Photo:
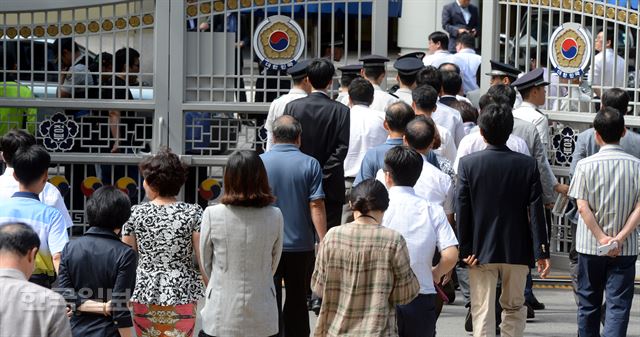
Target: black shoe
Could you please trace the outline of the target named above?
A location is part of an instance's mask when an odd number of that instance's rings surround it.
[[[543,303],[539,302],[535,296],[534,295],[530,301],[526,301],[527,304],[535,310],[541,310],[545,309],[545,305]]]
[[[469,308],[466,315],[464,327],[466,332],[473,332],[473,329],[472,316]]]
[[[312,299],[311,302],[311,311],[312,311],[317,315],[315,316],[319,315],[320,310],[321,308],[322,300],[318,298],[316,299]]]
[[[527,314],[526,318],[528,319],[532,319],[535,318],[535,313],[533,308],[527,303],[525,303],[525,305],[527,309]]]
[[[500,335],[501,333],[500,329],[498,326],[496,329],[496,335]]]

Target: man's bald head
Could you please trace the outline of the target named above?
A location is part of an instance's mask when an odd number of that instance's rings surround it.
[[[287,144],[295,144],[298,140],[302,132],[302,128],[298,120],[292,116],[288,115],[284,115],[277,118],[274,123],[273,128],[273,133],[274,143]]]
[[[6,224],[0,224],[0,255],[7,254],[7,253],[22,257],[26,256],[33,248],[38,248],[40,245],[40,241],[36,232],[30,226],[20,223],[10,223]]]

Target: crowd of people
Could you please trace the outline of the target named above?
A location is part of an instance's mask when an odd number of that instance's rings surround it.
[[[190,170],[173,151],[166,148],[140,162],[137,172],[143,177],[146,202],[133,206],[129,197],[113,186],[100,187],[88,200],[85,209],[89,228],[83,236],[69,241],[68,230],[73,224],[59,192],[47,180],[51,156],[26,129],[8,130],[0,139],[0,151],[7,166],[0,180],[0,336],[310,336],[309,309],[317,313],[314,336],[436,336],[436,323],[444,303],[452,301],[458,285],[468,312],[461,322],[475,336],[523,336],[526,320],[545,307],[533,294],[532,267],[544,279],[550,274],[550,225],[545,214],[561,195],[572,200],[572,278],[578,312],[578,336],[600,336],[601,320],[605,336],[626,336],[633,296],[640,215],[640,135],[625,127],[624,116],[629,109],[629,95],[619,87],[596,92],[602,103],[591,128],[580,133],[572,162],[570,186],[557,181],[547,156],[551,124],[542,109],[548,106],[549,73],[540,67],[525,74],[511,65],[491,61],[490,88],[486,93],[479,90],[481,57],[474,52],[478,11],[465,0],[461,0],[443,9],[445,31],[429,35],[429,55],[419,52],[403,55],[394,62],[398,86],[393,90],[383,91],[389,59],[375,54],[360,58],[361,63],[341,66],[339,96],[331,97],[335,67],[327,57],[301,61],[287,71],[292,81],[290,92],[272,101],[265,123],[267,135],[266,153],[244,150],[231,153],[225,166],[221,202],[206,208],[179,199]],[[59,47],[65,64],[79,73],[86,72],[81,55],[63,39]],[[136,73],[140,55],[126,50],[116,52],[116,68]],[[78,97],[79,93],[65,90],[66,84],[96,79],[61,77],[60,96]],[[196,331],[197,303],[201,302],[201,331]],[[116,85],[126,85],[127,78],[115,78]],[[115,125],[120,115],[108,112]],[[104,67],[109,56],[99,56]],[[120,151],[116,141],[110,151]],[[118,129],[109,129],[117,140]]]
[[[601,314],[606,334],[625,336],[632,301],[640,205],[638,134],[624,128],[624,116],[630,101],[625,91],[613,88],[602,93],[602,108],[594,120],[594,128],[581,133],[579,143],[571,186],[558,183],[550,168],[544,140],[548,139],[548,121],[538,108],[544,101],[546,82],[539,68],[521,76],[508,85],[502,83],[514,73],[513,67],[493,61],[491,89],[480,98],[478,111],[461,96],[463,82],[455,64],[424,67],[421,53],[412,53],[395,61],[402,96],[384,91],[378,86],[385,75],[386,58],[372,55],[343,71],[341,102],[328,96],[335,70],[327,59],[306,60],[289,69],[293,82],[292,91],[273,102],[267,118],[270,143],[266,153],[244,150],[230,154],[224,173],[224,192],[219,204],[205,208],[178,199],[189,169],[167,148],[141,162],[139,168],[148,202],[132,206],[128,196],[110,185],[96,190],[85,207],[90,229],[80,238],[68,241],[69,220],[47,179],[51,155],[25,130],[11,130],[0,139],[3,159],[9,165],[0,182],[4,203],[0,213],[0,298],[12,306],[2,306],[0,332],[10,335],[101,336],[194,335],[198,301],[202,301],[200,336],[309,336],[309,308],[318,311],[315,336],[434,336],[442,303],[450,300],[455,279],[469,309],[464,325],[476,336],[522,336],[526,319],[545,307],[532,293],[531,266],[544,278],[550,273],[549,228],[543,209],[552,205],[558,192],[576,200],[575,281],[579,336],[598,336]],[[16,314],[29,312],[27,319],[16,319]],[[35,296],[39,301],[26,301],[24,296]]]

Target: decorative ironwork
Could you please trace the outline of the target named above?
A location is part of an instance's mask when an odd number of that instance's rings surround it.
[[[570,166],[572,160],[572,156],[575,150],[577,138],[577,131],[569,127],[564,127],[561,131],[552,138],[552,144],[554,151],[554,164],[558,166]]]
[[[72,149],[74,145],[74,140],[78,132],[79,128],[77,123],[66,116],[62,113],[58,112],[49,119],[41,123],[38,130],[44,141],[45,148],[50,151],[68,151]]]

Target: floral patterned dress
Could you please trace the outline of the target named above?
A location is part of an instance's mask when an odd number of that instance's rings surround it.
[[[122,233],[126,236],[135,236],[139,255],[135,289],[131,298],[134,303],[134,325],[138,336],[159,336],[163,333],[167,336],[192,336],[195,323],[196,302],[204,296],[204,287],[201,276],[196,264],[192,236],[194,232],[199,232],[202,213],[201,206],[180,202],[166,205],[157,205],[149,203],[133,206],[130,219],[123,227]]]

